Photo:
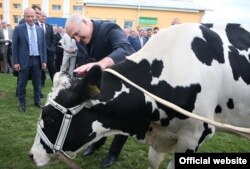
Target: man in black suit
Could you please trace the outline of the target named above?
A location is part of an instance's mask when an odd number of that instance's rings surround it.
[[[38,25],[44,30],[46,43],[47,59],[47,67],[50,77],[51,81],[53,81],[53,77],[56,71],[55,66],[54,49],[54,43],[53,45],[54,38],[54,34],[52,25],[45,23],[46,19],[46,13],[42,11],[41,12],[41,16],[40,16],[38,21]]]
[[[129,38],[129,40],[132,46],[135,50],[136,51],[138,51],[146,44],[147,40],[144,36],[144,31],[143,29],[139,29],[138,32],[138,36],[133,37]]]
[[[111,66],[124,60],[128,56],[135,52],[122,30],[118,25],[111,22],[98,20],[91,20],[85,16],[82,16],[78,14],[74,14],[68,18],[65,25],[66,31],[70,36],[72,38],[76,40],[76,41],[85,45],[86,53],[87,57],[96,60],[96,62],[86,63],[73,71],[79,76],[83,75],[94,65],[99,65],[103,69],[107,68]],[[128,136],[116,135],[111,145],[107,156],[102,160],[101,165],[102,168],[106,168],[114,164],[118,157],[127,139]],[[86,156],[93,154],[95,150],[99,149],[105,142],[107,138],[103,138],[98,141],[92,144],[85,150],[83,155]]]
[[[54,44],[56,57],[55,62],[56,71],[58,71],[56,72],[60,71],[61,63],[62,65],[63,53],[63,48],[59,46],[61,46],[61,45],[60,41],[63,36],[64,32],[64,31],[63,27],[59,26],[57,30],[57,32],[54,36]]]
[[[35,13],[35,24],[38,25],[38,21],[41,15],[41,10],[40,6],[34,5],[31,7],[34,9]],[[46,76],[44,69],[43,71],[42,69],[41,82],[42,87],[43,87],[45,82]],[[19,22],[19,25],[26,23],[26,21],[24,17],[23,20],[22,18]],[[17,83],[18,85],[18,79],[19,81],[18,75],[18,71],[14,70],[14,76],[17,76]],[[16,91],[16,96],[18,96],[18,87],[17,85]],[[44,97],[41,91],[40,97],[42,98]],[[29,80],[31,80],[31,76],[29,76]]]
[[[29,77],[31,74],[34,93],[34,106],[41,108],[40,102],[41,86],[41,78],[42,70],[46,69],[47,56],[46,51],[46,47],[44,35],[43,30],[39,26],[35,25],[36,14],[33,8],[25,8],[24,13],[25,23],[15,27],[13,34],[12,45],[13,43],[12,50],[13,59],[14,67],[15,71],[18,71],[18,78],[19,76],[18,85],[18,98],[20,106],[19,109],[20,112],[26,112],[26,88]]]

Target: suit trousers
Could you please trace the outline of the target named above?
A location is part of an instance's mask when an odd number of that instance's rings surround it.
[[[39,56],[31,56],[29,60],[29,64],[27,68],[23,69],[20,70],[18,74],[18,93],[17,91],[18,98],[20,105],[25,105],[26,103],[26,89],[29,78],[29,75],[31,75],[32,82],[34,95],[34,103],[36,104],[40,104],[41,85],[41,73],[42,75],[41,62]]]
[[[54,53],[51,51],[47,50],[47,67],[48,71],[51,81],[53,81],[53,77],[56,72],[55,64],[55,60]]]
[[[109,149],[108,155],[109,154],[111,156],[118,156],[120,153],[124,145],[128,138],[128,136],[120,135],[115,135],[115,136],[113,140]],[[101,147],[105,142],[107,138],[108,137],[104,137],[98,141],[92,144],[97,148],[97,149]]]

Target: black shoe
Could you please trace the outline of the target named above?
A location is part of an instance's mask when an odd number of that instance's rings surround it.
[[[26,112],[26,106],[24,105],[20,105],[19,108],[19,112],[23,113]]]
[[[92,145],[88,146],[86,150],[84,150],[83,155],[83,156],[87,157],[85,156],[89,156],[92,155],[97,148],[96,147],[94,144],[90,144]]]
[[[39,108],[43,108],[42,107],[39,103],[36,103],[33,105]]]
[[[101,168],[107,168],[113,165],[117,159],[117,156],[112,155],[108,155],[102,160],[101,164]]]
[[[40,95],[40,98],[44,98],[44,94],[42,92]]]

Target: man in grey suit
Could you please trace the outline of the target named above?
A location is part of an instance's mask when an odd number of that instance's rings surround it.
[[[39,26],[35,25],[36,14],[33,8],[26,8],[24,11],[24,16],[26,23],[16,26],[14,30],[12,42],[12,52],[13,58],[14,68],[18,73],[19,80],[18,81],[18,98],[20,106],[19,109],[20,112],[26,112],[26,88],[29,76],[31,73],[34,93],[34,106],[41,108],[40,102],[41,86],[41,79],[42,69],[45,70],[47,61],[46,46],[45,38],[43,30]]]
[[[7,73],[12,66],[11,49],[11,44],[13,33],[13,29],[8,28],[6,19],[1,21],[2,28],[0,30],[0,51],[2,59],[0,60],[3,60],[3,65],[1,65],[1,71]]]

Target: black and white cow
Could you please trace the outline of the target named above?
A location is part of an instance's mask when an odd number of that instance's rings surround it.
[[[205,140],[212,137],[215,131],[215,127],[201,121],[183,115],[157,102],[143,93],[108,72],[102,72],[99,67],[95,65],[84,78],[72,78],[63,73],[57,73],[54,78],[54,83],[38,123],[38,131],[33,145],[30,151],[30,155],[37,166],[45,166],[53,156],[55,152],[60,151],[72,156],[94,142],[105,136],[120,134],[132,136],[150,145],[149,157],[150,163],[150,169],[158,169],[165,153],[170,151],[177,152],[195,152]],[[234,24],[219,25],[179,24],[162,30],[156,35],[138,52],[130,56],[123,62],[112,67],[115,70],[146,90],[191,112],[220,122],[250,128],[250,29],[246,25]],[[174,160],[170,161],[167,169],[174,169]]]

